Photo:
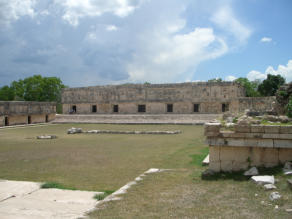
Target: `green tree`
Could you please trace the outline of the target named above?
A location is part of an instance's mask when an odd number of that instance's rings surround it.
[[[14,90],[8,86],[2,86],[4,87],[0,88],[0,100],[3,101],[9,101],[14,100],[14,95],[15,97]]]
[[[223,82],[222,78],[214,78],[209,80],[207,81],[209,82]]]
[[[285,84],[285,79],[280,75],[274,75],[268,74],[266,79],[258,86],[258,92],[263,96],[274,96],[281,85]]]
[[[60,102],[61,100],[61,89],[65,87],[61,80],[59,78],[55,77],[43,77],[40,75],[34,75],[34,76],[26,78],[22,80],[16,81],[11,82],[11,87],[14,91],[16,100],[35,101],[53,101]]]
[[[248,97],[256,97],[260,96],[260,94],[257,90],[258,87],[260,82],[258,81],[250,81],[246,78],[242,78],[242,77],[237,79],[234,81],[240,84],[245,88],[247,98]]]

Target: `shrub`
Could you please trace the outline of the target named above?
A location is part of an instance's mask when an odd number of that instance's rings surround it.
[[[287,116],[290,118],[292,118],[292,99],[291,97],[286,107],[287,111]]]

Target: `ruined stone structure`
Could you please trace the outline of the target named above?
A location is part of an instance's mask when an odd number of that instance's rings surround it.
[[[220,131],[221,126],[220,123],[210,123],[205,125],[205,130],[206,142],[209,146],[209,168],[216,172],[224,171],[224,172],[244,170],[251,166],[258,166],[271,167],[283,164],[287,161],[292,161],[292,126],[281,126],[277,125],[273,126],[269,125],[236,125],[234,131]]]
[[[239,84],[231,82],[199,82],[195,83],[158,84],[130,84],[111,86],[100,86],[77,88],[63,88],[62,95],[63,113],[92,114],[90,113],[107,114],[117,113],[122,114],[134,114],[138,113],[155,114],[163,114],[167,113],[180,114],[205,113],[220,113],[228,111],[235,112],[243,111],[248,108],[253,109],[258,108],[264,110],[272,107],[274,97],[268,98],[246,98],[244,88]]]
[[[56,110],[56,103],[48,102],[36,102],[14,101],[0,101],[0,126],[4,126],[24,124],[42,123],[51,121],[55,118]]]

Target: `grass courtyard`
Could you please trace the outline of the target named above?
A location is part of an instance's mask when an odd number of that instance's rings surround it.
[[[201,161],[208,152],[208,146],[204,144],[203,127],[186,125],[137,125],[71,124],[63,124],[38,127],[31,127],[12,129],[0,129],[0,179],[46,182],[57,182],[65,187],[83,190],[103,191],[107,190],[115,191],[142,173],[150,168],[173,169],[170,171],[148,175],[144,180],[135,185],[123,196],[123,200],[111,202],[102,205],[95,211],[88,216],[93,218],[221,218],[288,218],[292,216],[284,210],[292,207],[292,195],[286,183],[286,178],[281,173],[277,173],[276,177],[280,181],[276,184],[283,199],[273,204],[268,197],[270,192],[264,191],[262,187],[257,186],[250,181],[238,180],[231,178],[221,178],[217,180],[207,181],[201,179],[201,172],[207,168],[200,165]],[[182,134],[170,135],[139,135],[105,134],[85,134],[67,135],[66,130],[72,126],[79,127],[85,130],[97,129],[112,130],[181,130]],[[37,140],[36,135],[51,134],[57,135],[58,139],[48,140]],[[276,204],[279,208],[275,209]]]

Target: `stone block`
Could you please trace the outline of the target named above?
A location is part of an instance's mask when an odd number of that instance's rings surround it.
[[[262,166],[263,164],[262,158],[264,153],[264,149],[263,148],[253,147],[255,148],[251,148],[250,155],[247,159],[250,161],[250,165],[253,166]]]
[[[221,171],[226,172],[232,172],[232,165],[233,161],[220,161],[220,167]]]
[[[233,161],[232,166],[232,171],[237,171],[244,170],[248,169],[249,165],[249,163],[245,161],[246,162],[243,162]]]
[[[263,125],[252,125],[251,128],[251,132],[254,133],[264,133],[265,132],[264,127]]]
[[[235,147],[223,146],[221,147],[220,148],[220,161],[233,161],[235,159],[236,151],[234,148]]]
[[[207,131],[209,132],[205,132],[204,135],[207,137],[216,137],[220,135],[220,134],[219,130],[218,132],[212,131]]]
[[[273,139],[260,139],[256,140],[258,141],[257,147],[269,148],[273,148],[274,146],[274,144]]]
[[[276,134],[270,133],[266,133],[262,135],[263,138],[278,139],[292,139],[292,134]]]
[[[219,162],[220,160],[220,147],[216,146],[210,146],[209,149],[209,159],[210,163],[213,162]]]
[[[242,133],[250,133],[250,126],[248,125],[243,126],[241,125],[236,125],[235,128],[235,132]]]
[[[230,146],[239,147],[243,147],[245,146],[244,141],[244,139],[242,139],[238,138],[240,139],[232,138],[228,139],[230,138],[226,139],[225,140],[226,145]]]
[[[274,140],[274,148],[291,148],[292,150],[292,140],[286,140],[276,139],[278,140]]]
[[[280,131],[280,126],[266,125],[264,126],[265,132],[266,133],[279,133]]]
[[[266,167],[270,166],[274,166],[274,165],[279,163],[279,150],[274,148],[261,148],[257,147],[259,148],[252,148],[250,155],[250,162],[252,166],[266,166]]]
[[[220,128],[221,128],[221,124],[219,123],[206,123],[205,126],[205,132],[219,132]]]
[[[239,163],[243,163],[248,161],[248,157],[250,156],[251,148],[249,147],[234,147],[234,156],[233,161],[235,161]]]
[[[279,159],[280,163],[284,164],[284,163],[288,161],[292,161],[292,149],[280,148],[279,151]]]
[[[211,160],[209,164],[209,169],[215,172],[220,172],[221,170],[220,165],[220,161],[215,162],[215,161],[212,162]]]
[[[280,129],[280,133],[283,134],[292,134],[292,126],[281,126]]]

